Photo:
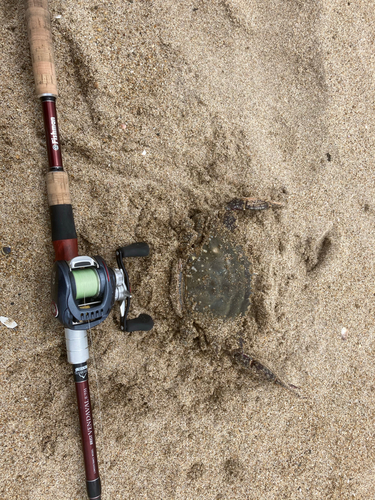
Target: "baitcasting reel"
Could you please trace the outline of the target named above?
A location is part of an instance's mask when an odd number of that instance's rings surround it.
[[[127,319],[130,306],[131,292],[128,274],[124,266],[123,257],[144,257],[149,255],[149,246],[145,243],[136,243],[120,248],[115,252],[119,269],[112,269],[107,266],[104,260],[99,255],[93,258],[86,256],[78,256],[69,261],[56,261],[53,267],[52,276],[52,313],[68,330],[85,330],[97,325],[106,319],[116,301],[120,302],[120,321],[121,329],[128,332],[139,331],[147,331],[153,328],[153,320],[148,314],[142,314],[133,319]]]

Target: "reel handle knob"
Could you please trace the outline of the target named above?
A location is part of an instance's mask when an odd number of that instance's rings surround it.
[[[138,242],[126,246],[121,248],[120,250],[123,258],[130,257],[145,257],[149,255],[149,246],[147,243],[143,242]]]
[[[149,315],[145,314],[140,314],[137,318],[131,319],[127,319],[125,325],[125,329],[127,332],[142,331],[148,331],[152,329],[154,325],[153,319]]]
[[[129,332],[140,331],[148,331],[152,329],[154,325],[153,319],[148,314],[140,314],[137,318],[129,319],[127,318],[131,300],[129,279],[128,274],[125,268],[123,259],[126,257],[147,257],[149,254],[149,245],[144,242],[138,242],[119,248],[116,252],[116,256],[120,274],[122,273],[124,280],[124,285],[127,292],[125,297],[120,306],[120,320],[121,330]]]

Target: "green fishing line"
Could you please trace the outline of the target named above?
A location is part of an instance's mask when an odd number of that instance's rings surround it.
[[[99,292],[99,278],[96,271],[93,269],[82,269],[78,270],[72,271],[74,278],[76,286],[76,299],[79,299],[95,297]]]

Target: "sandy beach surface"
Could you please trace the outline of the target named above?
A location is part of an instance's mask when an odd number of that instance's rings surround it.
[[[375,268],[375,178],[373,165],[375,128],[375,13],[372,2],[364,0],[50,0],[59,91],[58,112],[64,163],[68,176],[81,255],[100,255],[116,268],[115,248],[138,240],[150,243],[150,257],[128,263],[133,295],[131,316],[149,312],[156,322],[152,332],[121,333],[118,310],[116,306],[106,321],[90,331],[90,385],[104,500],[186,500],[375,499],[374,463],[375,405]],[[36,99],[22,0],[0,0],[1,104],[0,127],[0,247],[11,247],[10,255],[1,254],[0,314],[18,322],[14,331],[0,324],[0,500],[85,500],[86,492],[74,383],[66,355],[63,327],[50,314],[50,276],[54,258],[45,183],[47,159],[40,102]],[[179,317],[173,304],[173,266],[181,252],[181,241],[198,213],[209,221],[235,197],[253,197],[282,203],[282,209],[238,214],[238,227],[233,235],[251,261],[252,295],[244,318],[191,326],[187,316]],[[286,385],[275,384],[246,364],[251,357],[268,366]]]

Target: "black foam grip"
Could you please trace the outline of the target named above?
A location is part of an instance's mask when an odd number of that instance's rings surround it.
[[[54,205],[50,206],[50,210],[52,233],[52,241],[75,239],[77,238],[76,230],[75,229],[72,205],[68,204],[64,204],[60,205]]]
[[[149,255],[149,247],[147,243],[143,242],[137,242],[121,248],[121,250],[123,258],[130,257],[145,257]]]
[[[154,325],[153,319],[149,315],[145,314],[140,314],[137,318],[131,319],[126,321],[126,325],[125,329],[127,332],[142,331],[148,331],[152,329]]]

